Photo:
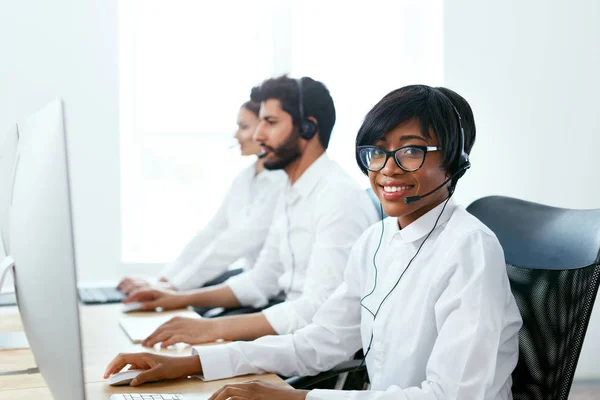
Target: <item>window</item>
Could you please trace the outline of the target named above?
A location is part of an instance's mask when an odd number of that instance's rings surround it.
[[[315,0],[305,0],[294,3],[291,72],[293,76],[307,75],[323,82],[328,86],[336,105],[337,119],[330,143],[329,156],[338,162],[361,183],[368,184],[356,164],[354,153],[355,138],[366,113],[386,94],[392,90],[410,84],[418,83],[441,86],[443,78],[443,12],[441,0],[408,0],[361,2],[361,6],[340,8],[340,3]],[[323,36],[322,29],[303,29],[308,20],[311,26],[327,28],[328,35]],[[314,9],[319,11],[313,16]]]
[[[355,6],[348,2],[306,0],[201,2],[193,0],[160,1],[154,0],[121,0],[119,4],[121,151],[122,258],[125,263],[164,262],[172,260],[189,240],[214,214],[233,178],[242,167],[253,161],[237,156],[237,149],[230,149],[238,108],[248,98],[250,88],[267,77],[288,73],[294,77],[309,76],[322,81],[328,86],[336,103],[337,117],[329,152],[330,156],[366,185],[354,161],[354,137],[367,111],[388,91],[409,83],[441,84],[443,63],[442,0],[377,1]]]

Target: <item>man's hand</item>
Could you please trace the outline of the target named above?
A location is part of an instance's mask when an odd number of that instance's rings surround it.
[[[200,344],[214,341],[220,338],[219,328],[221,324],[220,319],[198,319],[179,317],[175,317],[162,325],[146,339],[142,343],[143,346],[151,347],[160,342],[162,348],[179,343],[196,344]]]
[[[183,308],[189,304],[189,300],[186,294],[177,292],[167,289],[142,289],[135,292],[125,299],[122,303],[138,302],[142,303],[141,308],[139,309],[148,311],[153,310],[159,307],[163,308],[165,310]]]
[[[250,381],[245,383],[226,385],[212,395],[209,400],[243,399],[254,400],[278,400],[282,399],[291,400],[305,400],[308,392],[304,390],[297,390],[292,388],[275,385],[260,381]]]
[[[151,285],[150,281],[145,277],[137,276],[127,277],[123,278],[117,286],[118,290],[126,294],[129,294],[134,291],[140,289],[149,288]]]
[[[174,379],[202,373],[202,367],[198,356],[176,357],[170,357],[161,355],[146,353],[130,353],[126,354],[119,354],[110,362],[105,371],[104,378],[106,379],[111,375],[120,371],[129,364],[131,369],[141,369],[146,371],[139,374],[136,378],[131,381],[130,386],[138,386],[146,382],[168,379]]]

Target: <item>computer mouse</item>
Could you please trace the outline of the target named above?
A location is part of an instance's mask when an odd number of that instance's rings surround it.
[[[135,369],[131,369],[125,371],[119,372],[112,375],[108,378],[108,384],[112,386],[127,385],[144,370]]]
[[[140,310],[143,303],[139,302],[132,302],[130,303],[124,303],[121,310],[125,313],[129,312],[136,311]]]

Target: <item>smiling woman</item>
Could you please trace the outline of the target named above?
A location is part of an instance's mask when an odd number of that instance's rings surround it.
[[[368,113],[356,139],[357,149],[356,155],[357,161],[363,172],[369,176],[373,189],[379,198],[387,215],[397,216],[401,227],[406,226],[442,202],[453,192],[458,180],[469,166],[468,156],[475,140],[475,125],[470,106],[463,98],[451,90],[420,85],[414,85],[399,89],[388,94]],[[419,103],[413,99],[423,99]]]
[[[407,225],[421,215],[428,211],[448,196],[448,191],[440,191],[437,195],[415,205],[410,206],[403,201],[406,197],[428,192],[441,184],[447,177],[447,173],[441,168],[435,168],[441,164],[440,153],[433,152],[441,149],[437,137],[431,134],[429,138],[412,134],[420,131],[420,124],[417,118],[402,123],[396,128],[389,132],[382,138],[377,140],[374,153],[381,153],[387,157],[377,157],[369,163],[369,177],[372,185],[382,204],[386,214],[396,216],[401,215],[411,209],[419,209],[407,220],[401,219],[401,225]],[[429,146],[417,147],[417,143],[425,143]],[[387,162],[390,154],[395,162]],[[424,203],[428,203],[430,207],[424,207]]]

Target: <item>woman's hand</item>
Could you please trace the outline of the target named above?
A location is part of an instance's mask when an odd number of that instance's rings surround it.
[[[230,398],[238,400],[246,399],[251,400],[278,400],[282,399],[291,400],[305,400],[307,395],[308,391],[295,389],[287,387],[275,385],[261,381],[250,381],[245,383],[226,385],[211,396],[208,400],[226,400]]]

